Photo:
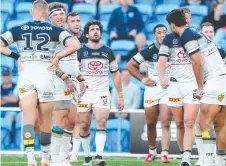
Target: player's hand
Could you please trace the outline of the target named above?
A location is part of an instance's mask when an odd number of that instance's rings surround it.
[[[64,80],[67,86],[68,90],[70,90],[72,92],[76,91],[76,87],[72,79],[70,78],[68,78]]]
[[[25,69],[22,67],[21,60],[19,57],[17,61],[18,65],[18,71],[20,72]]]
[[[203,93],[203,89],[198,89],[196,93],[196,97],[199,101],[202,97]]]
[[[163,80],[160,80],[162,88],[165,89],[169,86],[168,81],[165,77]]]
[[[84,94],[86,91],[87,86],[86,85],[84,81],[83,81],[79,82],[80,93],[79,96],[81,98]]]
[[[60,60],[60,58],[56,56],[50,64],[48,68],[48,70],[52,71],[56,71],[58,65]]]
[[[124,109],[124,97],[123,92],[119,92],[118,97],[118,110],[121,111]]]
[[[118,38],[118,34],[116,32],[112,31],[110,34],[110,39],[117,38]]]
[[[127,34],[130,36],[131,36],[135,37],[137,33],[138,32],[134,29],[132,30]]]
[[[153,80],[152,80],[149,78],[144,77],[141,82],[145,85],[148,86],[152,87],[155,86],[156,86],[156,82]]]

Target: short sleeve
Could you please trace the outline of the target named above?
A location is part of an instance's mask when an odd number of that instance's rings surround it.
[[[159,56],[162,56],[169,57],[170,53],[170,44],[168,36],[166,36],[163,40],[163,41],[159,50]]]
[[[188,54],[190,56],[191,56],[196,53],[200,51],[198,40],[199,39],[202,37],[200,34],[194,31],[189,28],[187,28],[184,32],[181,37],[181,42],[183,47]]]
[[[1,39],[5,44],[7,46],[13,43],[14,43],[13,30],[15,29],[13,28],[11,29],[10,30],[6,32],[1,35]]]
[[[69,37],[73,37],[72,36],[68,31],[64,30],[65,31],[60,32],[59,37],[59,42],[64,46],[65,46],[65,42]]]
[[[134,55],[133,59],[139,64],[140,64],[147,60],[148,56],[149,54],[150,56],[150,50],[152,46],[153,45],[150,46],[143,49],[135,55]]]

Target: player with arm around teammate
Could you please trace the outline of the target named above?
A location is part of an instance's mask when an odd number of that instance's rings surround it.
[[[38,106],[41,129],[41,134],[40,138],[41,146],[41,154],[42,158],[41,163],[42,166],[49,166],[49,151],[51,140],[52,112],[54,105],[54,84],[55,72],[49,70],[49,68],[57,65],[58,60],[69,55],[79,49],[79,46],[75,39],[66,31],[61,28],[53,26],[45,21],[48,15],[48,4],[43,0],[34,1],[31,13],[33,21],[14,27],[8,31],[1,35],[1,54],[6,55],[15,59],[18,59],[18,55],[7,48],[7,45],[16,42],[19,51],[21,63],[23,69],[19,74],[18,79],[18,83],[20,102],[20,107],[23,112],[23,138],[28,161],[28,166],[38,166],[34,154],[34,126],[36,118],[36,110]],[[65,49],[58,53],[54,59],[54,51],[60,41],[65,47]]]
[[[197,83],[198,87],[197,94],[196,93],[197,98],[201,98],[200,125],[202,132],[205,153],[204,154],[204,166],[210,166],[214,165],[217,166],[225,166],[225,161],[224,161],[226,146],[226,127],[225,123],[226,111],[226,97],[225,99],[226,90],[225,86],[226,82],[226,67],[216,46],[211,40],[201,33],[193,29],[186,26],[186,22],[184,13],[180,9],[176,9],[168,13],[167,20],[173,33],[177,34],[180,37],[182,45],[185,51],[191,59],[193,68]],[[214,153],[213,150],[215,148],[208,149],[208,144],[204,144],[207,142],[209,143],[214,140],[216,136],[217,154],[215,158],[215,164],[213,158]],[[215,132],[211,127],[212,123],[214,124]]]
[[[102,157],[105,143],[106,139],[106,123],[109,116],[110,108],[110,100],[109,83],[108,74],[109,70],[112,73],[115,86],[117,90],[119,98],[118,106],[119,110],[122,110],[124,106],[124,100],[122,90],[121,76],[118,70],[118,65],[115,59],[115,57],[111,49],[105,45],[100,42],[103,28],[100,22],[94,20],[86,23],[84,30],[85,35],[88,39],[88,43],[83,45],[78,52],[78,59],[80,63],[80,73],[84,76],[86,85],[88,86],[85,94],[81,97],[81,101],[78,105],[78,111],[80,131],[80,136],[84,151],[85,155],[85,160],[83,164],[85,166],[92,166],[92,158],[90,155],[90,126],[93,112],[96,122],[96,129],[97,127],[95,138],[96,148],[96,152],[95,161],[94,165],[98,166],[102,166],[107,165],[105,161]]]
[[[146,85],[145,89],[144,98],[144,107],[147,125],[148,130],[147,131],[149,146],[149,152],[148,156],[144,160],[144,162],[150,162],[154,160],[157,156],[156,143],[156,138],[157,134],[156,127],[158,119],[160,113],[160,118],[162,130],[162,139],[161,137],[162,144],[162,148],[161,159],[163,163],[169,163],[168,153],[170,142],[170,126],[172,115],[167,105],[168,101],[167,90],[162,88],[159,82],[159,78],[157,72],[157,67],[159,47],[160,47],[163,39],[167,33],[167,29],[165,25],[159,24],[155,26],[153,31],[156,42],[145,48],[135,55],[127,64],[127,68],[131,75],[132,75],[140,81],[145,85]],[[139,71],[139,66],[142,62],[146,62],[148,69],[148,79],[142,76]]]

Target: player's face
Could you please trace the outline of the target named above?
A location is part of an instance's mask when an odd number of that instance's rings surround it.
[[[65,23],[65,13],[64,12],[61,12],[53,14],[50,18],[51,23],[56,26],[63,27]]]
[[[211,26],[203,26],[201,31],[203,31],[201,32],[211,40],[213,40],[215,33],[214,32],[214,28]]]
[[[191,13],[185,13],[186,21],[189,26],[192,20],[192,18]]]
[[[80,32],[81,25],[80,16],[76,15],[78,16],[69,16],[68,19],[68,26],[69,30],[73,32],[75,34],[81,33]]]
[[[156,27],[155,35],[154,35],[156,40],[159,45],[161,45],[164,38],[167,33],[167,31],[165,27],[158,27],[157,29]]]
[[[100,29],[98,25],[91,25],[89,28],[89,32],[87,36],[87,38],[91,41],[95,42],[95,43],[99,42],[101,38],[101,34]]]

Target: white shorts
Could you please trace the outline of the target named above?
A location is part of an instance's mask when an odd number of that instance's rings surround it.
[[[206,82],[204,86],[203,96],[201,100],[201,103],[211,104],[220,105],[226,105],[226,75],[222,75],[224,76],[219,76],[215,78],[206,81]]]
[[[196,98],[197,84],[196,82],[187,82],[189,83],[181,82],[169,82],[168,93],[169,98],[168,99],[168,105],[174,107],[179,107],[183,106],[183,103],[192,104],[198,104],[201,102]]]
[[[55,74],[51,72],[45,72],[39,73],[40,76],[35,75],[37,74],[26,73],[22,71],[22,72],[19,73],[18,79],[18,83],[19,97],[20,99],[29,95],[33,93],[33,92],[37,92],[38,96],[39,102],[47,102],[54,101],[55,99],[54,95],[55,81],[54,83]],[[41,80],[40,78],[41,75]]]
[[[72,92],[69,90],[68,89],[66,83],[60,78],[56,76],[55,79],[55,99],[56,101],[63,100],[72,100]]]
[[[79,104],[78,102],[77,108],[78,112],[89,112],[92,108],[96,107],[97,108],[103,108],[110,109],[110,104],[111,98],[109,90],[108,92],[107,92],[87,91],[85,93],[80,100],[82,101]]]
[[[144,98],[144,107],[146,108],[154,106],[158,104],[168,104],[168,100],[167,89],[164,89],[159,85],[152,87],[147,87],[147,86],[145,87]]]

